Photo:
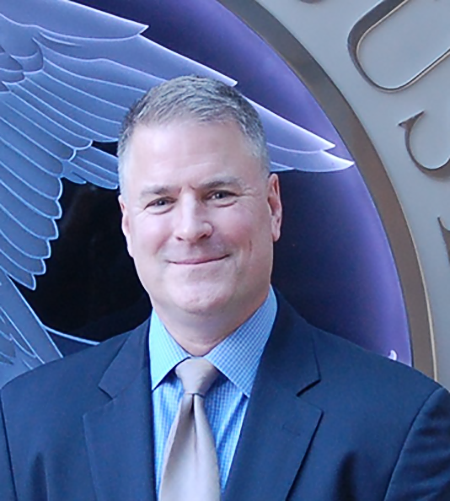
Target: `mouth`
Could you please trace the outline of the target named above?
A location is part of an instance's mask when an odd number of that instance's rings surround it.
[[[188,258],[178,260],[174,260],[168,261],[171,263],[177,265],[193,266],[197,265],[201,265],[211,263],[219,262],[225,259],[228,255],[222,255],[224,256],[210,257],[206,256],[202,257]]]

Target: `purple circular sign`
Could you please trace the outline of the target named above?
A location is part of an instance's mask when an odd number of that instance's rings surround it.
[[[273,283],[305,318],[314,324],[386,356],[391,355],[411,365],[411,349],[404,303],[393,257],[377,211],[356,165],[324,172],[307,167],[309,156],[304,152],[297,166],[279,172],[284,208],[282,239],[276,244]],[[351,156],[324,112],[306,87],[267,43],[220,3],[210,0],[77,0],[80,4],[146,25],[143,36],[170,50],[215,70],[237,82],[237,87],[250,99],[271,112],[317,135],[311,141],[321,145],[321,137],[335,145],[328,153],[351,161]],[[125,255],[123,240],[119,236],[119,216],[112,192],[102,193],[97,189],[78,188],[67,182],[62,202],[64,213],[60,226],[60,236],[48,265],[48,273],[38,281],[37,292],[26,295],[49,326],[72,333],[88,336],[95,331],[106,337],[129,325],[116,319],[125,316],[137,322],[147,313],[148,307]],[[61,277],[63,273],[56,263],[65,261],[60,253],[76,249],[77,227],[79,235],[85,235],[91,250],[80,261],[79,266],[87,276],[75,294]],[[82,316],[61,311],[52,313],[40,298],[56,292],[75,313],[90,308],[90,312]],[[83,214],[73,218],[76,204],[80,205],[79,189],[84,190],[82,198],[91,204],[90,218],[84,213],[85,223],[92,229],[80,229]],[[98,303],[97,309],[86,305],[85,298],[89,296],[89,282],[96,273],[103,287],[90,294]],[[107,229],[94,218],[100,214],[110,214]],[[152,73],[152,60],[143,58],[140,67]],[[284,147],[285,158],[292,156],[292,147]],[[100,142],[95,144],[106,150],[111,147]],[[279,134],[280,146],[284,144],[283,134]],[[283,153],[283,147],[276,146],[276,152]],[[117,299],[107,301],[112,293]],[[73,221],[66,225],[70,213]]]

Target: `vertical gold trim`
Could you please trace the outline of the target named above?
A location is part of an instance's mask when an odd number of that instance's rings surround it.
[[[432,319],[422,271],[410,229],[404,213],[385,169],[366,132],[347,101],[326,73],[296,38],[271,14],[255,0],[217,0],[237,16],[264,39],[286,62],[308,88],[336,128],[357,164],[372,196],[388,237],[399,275],[407,312],[413,349],[413,364],[418,369],[431,377],[436,378],[436,365],[434,356]]]

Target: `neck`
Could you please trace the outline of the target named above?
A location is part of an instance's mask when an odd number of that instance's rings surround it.
[[[250,318],[261,305],[262,302],[251,311],[244,313],[239,317],[227,315],[215,316],[189,314],[184,312],[179,316],[172,314],[168,315],[154,306],[156,313],[170,334],[180,346],[190,354],[194,356],[204,356],[219,344]]]

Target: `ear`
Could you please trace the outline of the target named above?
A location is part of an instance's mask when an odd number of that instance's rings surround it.
[[[282,207],[280,191],[279,179],[276,174],[270,174],[268,181],[268,202],[271,213],[272,237],[275,243],[279,238],[281,233],[282,211]]]
[[[118,200],[122,214],[121,228],[126,240],[127,245],[127,249],[130,256],[133,257],[131,246],[131,239],[130,224],[129,215],[126,203],[123,195],[119,195]]]

